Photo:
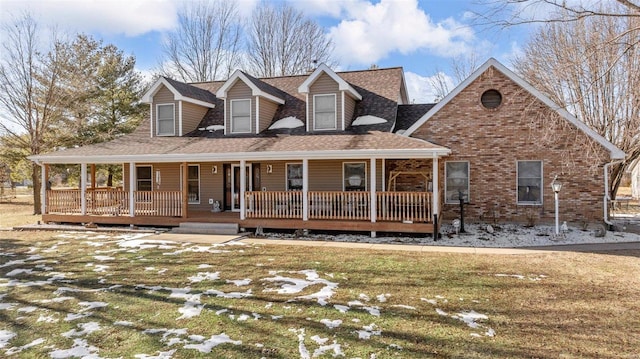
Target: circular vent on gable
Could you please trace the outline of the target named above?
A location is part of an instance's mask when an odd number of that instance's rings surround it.
[[[502,96],[500,92],[496,90],[492,89],[484,92],[481,97],[481,102],[484,107],[488,109],[494,109],[500,106],[502,101]]]

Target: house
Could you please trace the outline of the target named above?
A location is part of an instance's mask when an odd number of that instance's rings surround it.
[[[550,221],[554,216],[554,202],[550,184],[555,177],[564,183],[560,205],[562,220],[573,222],[608,221],[607,171],[612,162],[623,160],[626,155],[497,61],[491,58],[438,104],[409,104],[402,68],[336,72],[322,63],[311,74],[258,79],[238,70],[227,81],[187,84],[160,77],[141,99],[151,105],[150,118],[133,133],[108,142],[29,157],[43,167],[43,184],[50,164],[81,164],[82,173],[95,177],[95,164],[123,164],[125,187],[117,189],[92,188],[90,178],[75,190],[47,190],[43,188],[43,221],[52,222],[100,223],[175,226],[185,222],[233,223],[245,228],[280,228],[354,231],[431,233],[438,230],[438,220],[458,218],[462,201],[467,219],[486,221]]]

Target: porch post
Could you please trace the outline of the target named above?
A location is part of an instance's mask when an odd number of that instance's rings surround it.
[[[135,214],[135,194],[134,190],[135,182],[135,163],[130,161],[129,166],[129,216],[134,218]]]
[[[81,213],[82,215],[86,215],[86,193],[87,185],[86,187],[87,177],[87,164],[82,162],[81,167],[80,175],[81,193]]]
[[[183,161],[182,166],[183,170],[182,171],[182,193],[181,200],[182,214],[182,218],[187,218],[188,214],[188,201],[189,203],[188,196],[189,196],[188,191],[188,163]]]
[[[245,199],[246,185],[246,161],[241,159],[240,164],[240,194],[239,192],[240,200],[240,219],[245,221],[246,217]]]
[[[376,189],[377,185],[376,176],[376,158],[371,158],[370,163],[370,214],[371,222],[375,223],[377,219],[377,202]],[[376,237],[376,231],[371,231],[371,237],[374,238]]]
[[[303,164],[302,162],[303,168],[303,185],[302,189],[303,211],[303,221],[307,221],[308,219],[308,208],[309,204],[308,197],[308,184],[309,186],[308,178],[309,180],[308,171],[308,159],[303,159]]]
[[[91,164],[90,166],[91,182],[91,188],[95,189],[96,187],[96,166],[95,164]]]
[[[438,157],[434,157],[432,163],[432,215],[439,215],[439,193],[438,164]]]
[[[44,163],[41,167],[41,189],[40,187],[41,195],[41,214],[47,214],[47,205],[46,207],[47,199],[48,176],[49,174],[49,165]]]

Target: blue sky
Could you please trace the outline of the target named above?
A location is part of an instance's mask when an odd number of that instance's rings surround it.
[[[530,27],[519,27],[502,30],[473,26],[472,12],[482,12],[487,9],[478,0],[298,0],[290,3],[325,27],[335,46],[334,56],[338,64],[337,70],[354,70],[367,68],[373,64],[383,67],[403,66],[411,99],[418,103],[433,101],[433,93],[428,78],[440,71],[447,75],[451,86],[455,85],[450,68],[452,58],[476,53],[481,62],[493,56],[509,67],[513,56],[519,53],[527,40]],[[0,21],[7,24],[11,15],[29,10],[43,26],[55,25],[66,33],[86,32],[107,43],[113,43],[126,53],[135,55],[138,69],[147,76],[159,64],[163,37],[176,27],[176,13],[184,1],[138,0],[0,0]],[[237,0],[241,16],[248,17],[258,0]]]

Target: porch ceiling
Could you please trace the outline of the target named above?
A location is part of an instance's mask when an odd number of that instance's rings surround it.
[[[31,156],[30,159],[40,163],[115,163],[138,162],[164,162],[265,160],[318,159],[390,158],[436,158],[450,154],[450,149],[418,139],[402,136],[391,133],[373,131],[365,134],[322,134],[299,136],[245,137],[221,138],[179,137],[163,137],[127,136],[109,142],[64,150],[42,155]]]

